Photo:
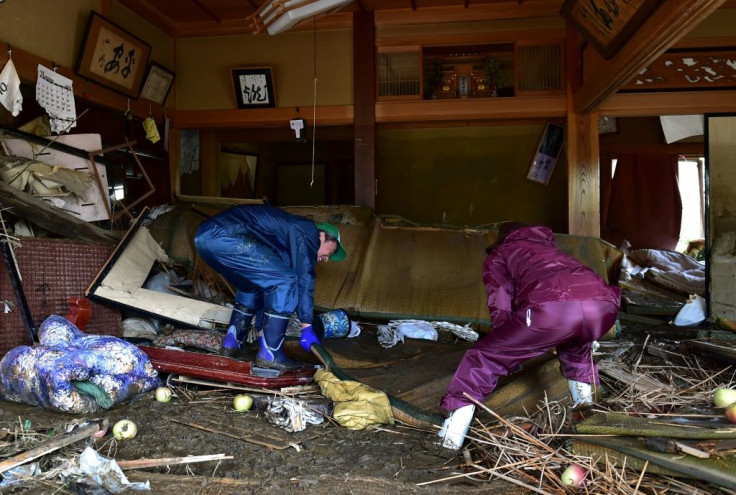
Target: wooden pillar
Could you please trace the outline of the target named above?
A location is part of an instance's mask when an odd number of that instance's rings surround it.
[[[600,180],[598,126],[598,112],[594,111],[586,114],[576,114],[574,106],[574,95],[582,83],[581,54],[580,44],[576,33],[568,25],[566,34],[567,82],[567,147],[568,209],[568,230],[570,234],[600,237]]]
[[[353,14],[353,34],[354,98],[354,165],[355,169],[354,176],[355,203],[374,209],[376,202],[375,184],[376,180],[375,167],[375,112],[376,90],[376,67],[374,15],[373,11],[360,11]]]

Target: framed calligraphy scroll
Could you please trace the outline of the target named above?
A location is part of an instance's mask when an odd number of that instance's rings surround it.
[[[235,93],[237,105],[238,109],[251,108],[264,108],[275,107],[274,87],[272,75],[270,68],[257,67],[255,68],[236,68],[232,69],[232,77]]]
[[[168,69],[153,61],[150,65],[146,78],[141,91],[140,97],[141,97],[158,104],[163,105],[173,85],[176,74]]]
[[[142,81],[145,74],[151,49],[150,45],[119,27],[97,13],[92,11],[88,24],[77,65],[76,72],[81,76],[132,98],[137,99],[140,92]]]
[[[565,139],[563,126],[548,123],[545,128],[544,132],[534,156],[532,163],[528,172],[527,179],[536,182],[546,185],[548,184],[557,162]]]
[[[574,26],[577,32],[587,41],[606,59],[613,57],[634,32],[640,27],[647,17],[660,2],[656,0],[566,0],[561,11],[561,15]]]

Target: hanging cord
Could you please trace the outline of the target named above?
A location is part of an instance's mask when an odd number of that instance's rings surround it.
[[[313,91],[313,115],[312,124],[313,128],[312,135],[312,153],[311,176],[310,188],[312,188],[314,183],[315,165],[316,128],[316,117],[317,95],[317,40],[316,17],[315,15],[313,18]]]

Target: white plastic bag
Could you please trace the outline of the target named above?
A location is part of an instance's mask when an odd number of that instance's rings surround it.
[[[419,339],[423,339],[436,341],[438,338],[438,332],[431,323],[420,321],[410,321],[412,322],[402,323],[398,326],[398,332],[406,337]]]
[[[691,295],[689,301],[680,309],[673,323],[677,326],[696,326],[703,322],[706,318],[706,308],[705,299],[698,295]]]

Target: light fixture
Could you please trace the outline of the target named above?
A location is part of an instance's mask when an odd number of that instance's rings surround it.
[[[352,0],[270,0],[263,5],[254,15],[252,21],[254,34],[260,33],[265,29],[269,34],[274,35],[289,29],[301,21],[305,19],[330,10],[336,9],[352,2]]]

